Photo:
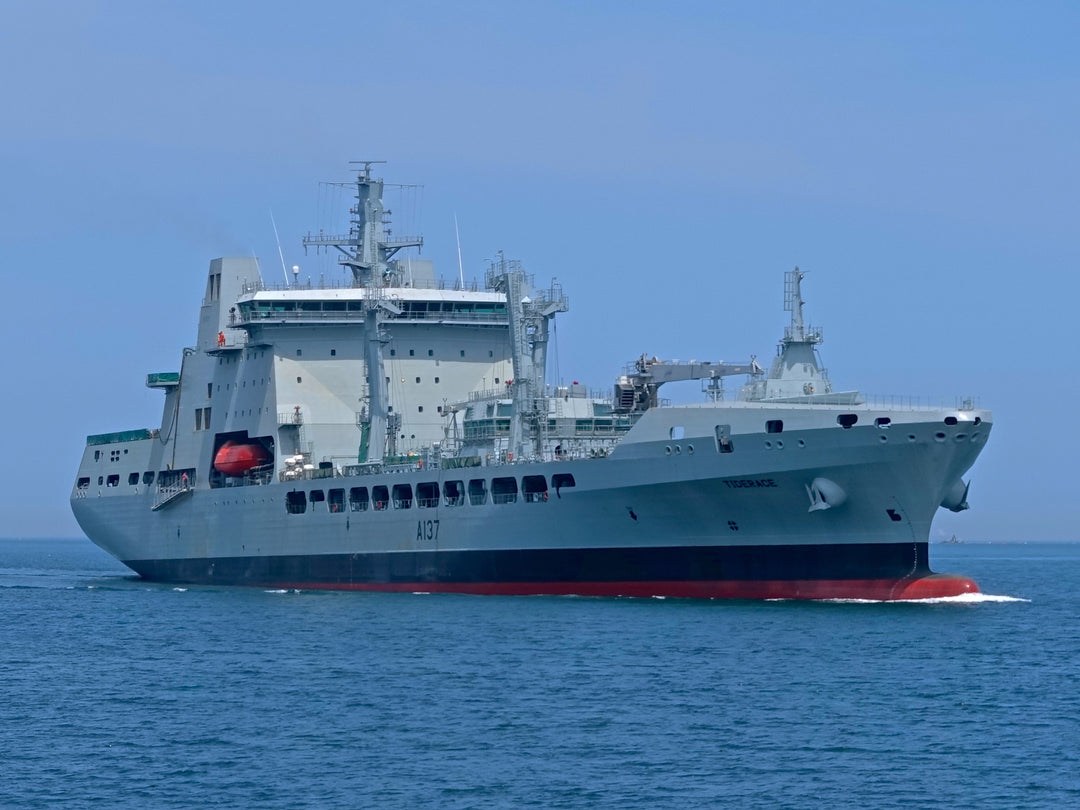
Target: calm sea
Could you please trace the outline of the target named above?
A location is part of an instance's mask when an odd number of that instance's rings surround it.
[[[930,553],[936,570],[970,574],[991,597],[932,603],[729,603],[675,600],[356,594],[165,586],[142,583],[85,540],[0,540],[0,805],[7,807],[154,807],[737,808],[1080,807],[1080,545],[934,545]]]

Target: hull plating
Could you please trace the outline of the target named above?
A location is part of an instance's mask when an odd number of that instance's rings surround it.
[[[486,552],[421,552],[161,560],[129,560],[124,562],[148,580],[203,584],[370,591],[448,592],[493,595],[555,595],[777,599],[821,599],[854,598],[888,600],[952,596],[979,590],[970,579],[930,574],[925,543],[791,546],[689,547],[547,550]]]

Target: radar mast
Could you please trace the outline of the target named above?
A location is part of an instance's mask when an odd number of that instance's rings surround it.
[[[350,228],[348,234],[326,234],[321,231],[316,235],[310,233],[302,240],[306,252],[310,246],[317,251],[333,248],[343,254],[338,263],[351,269],[355,286],[368,287],[400,286],[403,280],[398,263],[393,257],[400,250],[412,247],[420,248],[424,245],[421,235],[393,239],[390,227],[390,211],[384,208],[382,197],[385,182],[372,176],[372,166],[386,161],[363,160],[350,162],[360,165],[355,183],[330,183],[334,186],[354,189],[356,202],[350,210]]]

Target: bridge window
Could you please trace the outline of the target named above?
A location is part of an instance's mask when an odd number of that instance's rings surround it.
[[[372,500],[374,503],[374,509],[378,511],[385,510],[389,503],[389,489],[384,485],[377,485],[372,488]]]
[[[559,493],[562,488],[571,488],[576,486],[575,480],[573,474],[563,473],[557,473],[552,476],[552,485],[556,492],[557,496],[562,497]]]
[[[469,481],[468,491],[470,504],[476,506],[485,504],[487,499],[487,493],[486,482],[482,479],[473,479]]]
[[[134,472],[129,474],[128,479],[128,485],[131,486],[137,485],[139,482],[139,472]]]
[[[77,488],[80,489],[87,489],[90,484],[90,477],[81,477],[78,479]]]
[[[367,511],[369,503],[369,495],[366,487],[352,487],[349,492],[349,501],[351,511]]]
[[[439,502],[439,487],[437,482],[424,482],[417,485],[416,495],[417,499],[417,506],[423,508],[433,508],[438,506]]]
[[[107,487],[117,487],[119,483],[119,474],[113,474],[108,476],[106,484]]]
[[[728,453],[732,453],[734,448],[730,434],[731,430],[730,425],[717,425],[715,428],[715,439],[717,452],[723,454]]]
[[[446,506],[461,506],[464,502],[464,486],[462,481],[445,481],[443,487],[443,492]]]
[[[344,511],[344,489],[330,489],[328,495],[328,501],[329,511],[333,513]]]
[[[516,478],[512,477],[497,477],[492,479],[492,502],[498,504],[512,503],[517,501],[518,487]]]
[[[525,475],[522,480],[522,490],[525,502],[546,502],[548,498],[548,492],[546,480],[543,475]]]
[[[393,488],[393,504],[396,509],[409,509],[412,505],[413,495],[411,485],[407,484],[396,484]]]
[[[288,514],[302,514],[306,512],[307,504],[307,500],[306,493],[302,491],[293,491],[286,494],[286,509]]]
[[[310,493],[311,511],[316,511],[316,503],[325,503],[325,494],[323,490],[312,490]]]

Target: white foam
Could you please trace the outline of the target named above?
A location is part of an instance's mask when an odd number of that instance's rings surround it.
[[[185,592],[189,589],[185,588],[175,587],[172,590],[175,592]]]
[[[915,600],[905,600],[925,604],[970,604],[987,603],[1030,602],[1031,600],[1018,597],[980,593],[966,593],[954,596],[921,599]]]
[[[272,589],[270,590],[265,590],[264,593],[273,594],[284,594],[289,593],[289,589]]]
[[[966,604],[1018,602],[1025,603],[1032,601],[1028,599],[1003,595],[997,595],[981,593],[967,593],[953,596],[916,599],[905,599],[883,600],[848,598],[813,600],[825,603],[840,604]],[[772,599],[766,601],[793,601],[795,600]]]

